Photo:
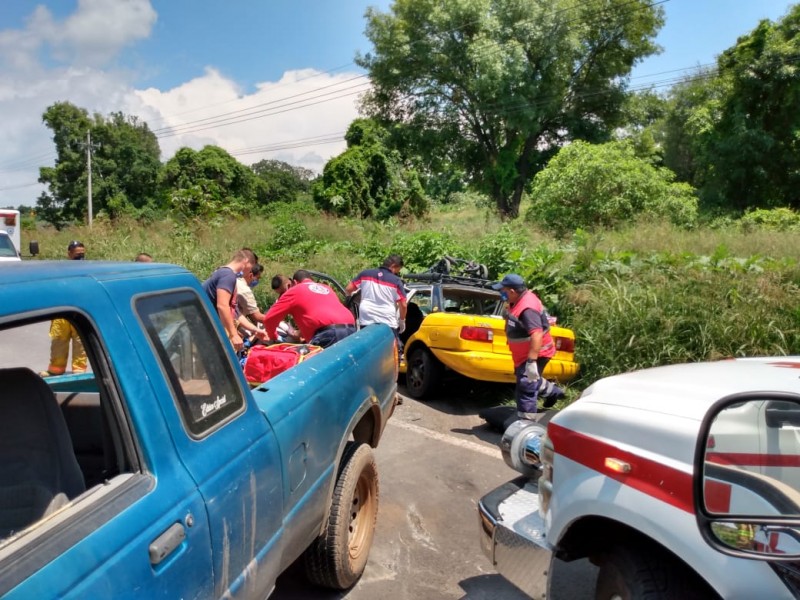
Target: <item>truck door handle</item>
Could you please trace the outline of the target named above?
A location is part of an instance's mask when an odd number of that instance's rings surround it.
[[[181,522],[174,524],[170,527],[150,544],[149,549],[149,557],[152,565],[156,565],[160,563],[182,543],[186,537],[185,530]]]

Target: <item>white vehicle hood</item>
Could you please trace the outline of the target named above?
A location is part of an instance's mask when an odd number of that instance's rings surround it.
[[[723,397],[742,392],[777,391],[800,394],[800,356],[735,359],[708,363],[684,364],[647,369],[609,377],[597,381],[584,392],[579,402],[606,404],[701,420],[711,405]]]

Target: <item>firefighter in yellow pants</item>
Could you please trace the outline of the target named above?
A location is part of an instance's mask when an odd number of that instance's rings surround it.
[[[87,368],[87,356],[82,341],[75,327],[66,319],[54,319],[51,323],[49,334],[51,341],[51,352],[50,363],[46,372],[41,375],[50,376],[65,374],[71,343],[72,347],[72,373],[84,373]]]

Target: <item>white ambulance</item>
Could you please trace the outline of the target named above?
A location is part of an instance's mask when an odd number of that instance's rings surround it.
[[[500,444],[506,461],[525,475],[484,496],[479,504],[483,549],[501,574],[534,598],[547,595],[547,575],[554,557],[567,560],[587,557],[599,567],[596,589],[597,599],[800,598],[800,356],[733,360],[662,367],[606,378],[589,387],[579,399],[544,425],[519,420],[508,428]]]
[[[20,215],[19,211],[10,209],[0,209],[0,261],[19,261],[21,252],[20,219]]]

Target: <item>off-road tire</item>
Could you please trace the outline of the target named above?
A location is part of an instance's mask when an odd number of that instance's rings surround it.
[[[702,579],[672,556],[652,545],[632,543],[613,547],[602,558],[596,586],[596,600],[695,600],[719,598]]]
[[[441,380],[443,371],[443,365],[432,354],[426,347],[415,347],[407,357],[406,382],[406,387],[409,394],[412,398],[420,399],[426,396],[438,386]]]
[[[373,539],[378,509],[379,486],[377,466],[370,446],[364,443],[348,442],[341,463],[333,496],[330,513],[325,531],[305,550],[304,559],[306,574],[310,582],[320,586],[340,590],[351,588],[360,579],[366,565]]]

